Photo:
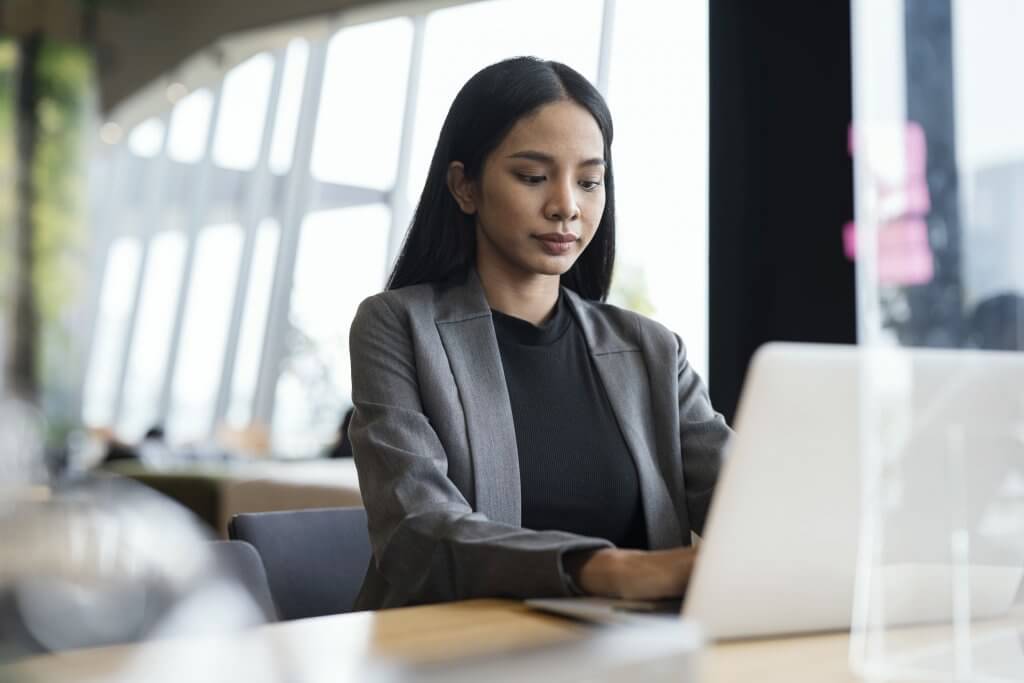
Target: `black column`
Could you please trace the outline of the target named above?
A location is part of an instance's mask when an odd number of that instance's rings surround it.
[[[884,323],[895,328],[902,344],[918,346],[957,347],[963,345],[965,334],[961,269],[961,234],[959,212],[959,185],[956,165],[951,3],[947,0],[905,0],[905,46],[908,120],[919,124],[924,132],[927,145],[926,177],[932,207],[926,218],[930,248],[933,254],[934,274],[930,283],[902,288],[911,314],[889,315]],[[883,292],[883,298],[898,297],[898,292]],[[906,309],[895,301],[894,310]]]
[[[844,256],[841,238],[842,225],[853,218],[852,165],[846,143],[851,114],[850,11],[848,0],[789,0],[785,2],[753,2],[749,0],[710,0],[710,379],[714,406],[731,420],[747,366],[755,348],[770,340],[854,343],[856,337],[854,266]]]

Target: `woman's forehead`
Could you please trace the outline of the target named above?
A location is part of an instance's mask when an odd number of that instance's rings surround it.
[[[577,157],[581,160],[603,157],[604,142],[602,133],[594,117],[582,106],[572,100],[561,100],[543,106],[538,110],[516,122],[499,146],[503,157],[526,151],[538,151],[553,157]]]

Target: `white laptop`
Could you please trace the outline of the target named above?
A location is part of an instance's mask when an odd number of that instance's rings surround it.
[[[999,615],[1010,608],[1024,575],[1024,547],[998,533],[1017,533],[1023,506],[1024,484],[1024,374],[1024,353],[907,349],[875,353],[853,346],[771,343],[758,350],[748,372],[722,472],[710,510],[695,569],[681,613],[700,624],[709,638],[724,639],[843,629],[851,627],[858,561],[862,527],[862,423],[881,430],[902,445],[887,456],[887,467],[900,469],[899,484],[887,486],[884,522],[869,540],[884,556],[884,570],[873,570],[871,590],[884,589],[887,623],[917,623],[949,618],[954,571],[965,569],[951,561],[950,531],[954,523],[966,531],[970,549],[967,578],[971,616]],[[659,605],[590,598],[528,600],[531,606],[589,620],[612,622],[635,620],[637,612],[656,610]]]

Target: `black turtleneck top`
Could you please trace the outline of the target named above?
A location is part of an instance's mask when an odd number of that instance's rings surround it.
[[[561,530],[605,539],[622,548],[648,548],[636,468],[586,345],[582,331],[561,294],[552,317],[540,326],[491,310],[513,413],[520,469],[523,527],[538,530]]]

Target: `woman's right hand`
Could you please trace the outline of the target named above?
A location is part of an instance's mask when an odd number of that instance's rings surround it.
[[[672,549],[649,551],[608,548],[574,557],[567,557],[566,568],[578,586],[588,594],[607,597],[642,600],[673,598],[682,596],[692,573],[697,551],[695,547],[680,547]]]

